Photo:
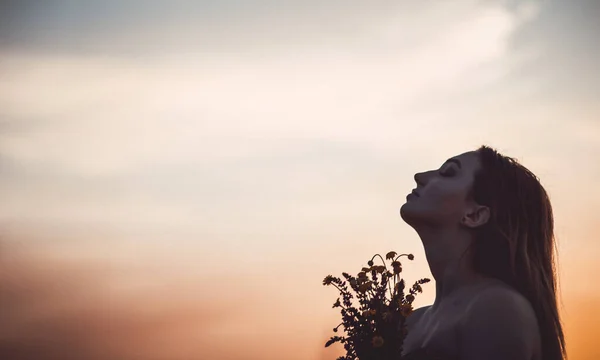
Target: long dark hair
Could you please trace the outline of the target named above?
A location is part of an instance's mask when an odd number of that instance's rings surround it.
[[[478,228],[472,251],[475,271],[501,280],[514,288],[529,300],[536,314],[541,334],[543,356],[543,360],[563,360],[567,358],[564,335],[557,305],[557,284],[558,276],[555,264],[555,259],[557,255],[554,228],[553,212],[548,195],[537,177],[515,159],[500,154],[494,149],[484,145],[476,150],[482,166],[476,174],[470,196],[478,203],[489,207],[491,211],[490,220],[483,226]]]

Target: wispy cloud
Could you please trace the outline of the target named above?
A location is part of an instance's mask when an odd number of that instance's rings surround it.
[[[414,102],[434,101],[450,93],[464,93],[487,85],[510,70],[507,60],[507,41],[519,23],[519,19],[501,7],[477,8],[447,14],[439,20],[446,26],[425,42],[417,41],[415,45],[378,56],[350,47],[330,52],[269,52],[262,56],[253,55],[238,57],[225,54],[178,56],[142,62],[122,58],[84,57],[79,55],[9,56],[4,64],[10,74],[4,82],[1,93],[7,119],[42,118],[53,125],[25,138],[8,139],[4,144],[5,151],[25,159],[40,158],[84,172],[117,169],[130,163],[171,161],[222,156],[240,156],[257,151],[268,151],[292,138],[358,142],[369,147],[396,146],[407,141],[405,133],[414,131],[431,114],[423,114],[423,109],[409,109]],[[389,33],[374,33],[375,39],[387,36],[389,40],[413,29],[388,28]],[[382,20],[377,27],[385,30],[384,22],[401,23],[411,15],[400,12],[395,18]],[[431,21],[425,15],[422,26]]]
[[[402,152],[427,146],[416,134],[427,134],[428,140],[475,146],[484,139],[472,138],[467,129],[474,127],[489,135],[482,123],[455,105],[442,102],[448,96],[456,97],[491,88],[511,67],[508,40],[524,20],[500,6],[469,6],[468,2],[451,6],[415,8],[422,20],[413,20],[413,13],[401,11],[386,15],[365,29],[363,35],[387,47],[382,54],[369,45],[343,45],[328,52],[320,48],[281,52],[275,47],[262,55],[250,54],[240,57],[224,53],[208,55],[177,54],[140,61],[134,58],[91,56],[74,53],[42,54],[8,53],[4,65],[8,74],[0,87],[0,99],[5,117],[13,122],[36,119],[40,128],[4,137],[0,149],[8,160],[22,164],[9,169],[22,174],[5,180],[7,199],[4,214],[73,221],[89,219],[129,222],[136,218],[147,224],[193,222],[202,214],[217,210],[224,217],[229,207],[246,207],[266,196],[294,195],[300,184],[314,184],[322,189],[307,199],[323,198],[337,192],[327,184],[360,180],[353,172],[360,166],[379,171],[391,161],[415,161]],[[394,45],[394,38],[412,38],[411,45]],[[27,182],[30,196],[13,191]],[[433,24],[440,26],[434,31],[419,31]],[[335,189],[352,189],[349,183]],[[288,202],[300,200],[287,196]]]

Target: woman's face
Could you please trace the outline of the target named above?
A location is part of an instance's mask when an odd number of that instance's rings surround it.
[[[472,151],[450,158],[438,169],[415,174],[415,179],[417,186],[414,193],[408,195],[407,201],[400,209],[401,216],[405,222],[413,227],[433,227],[438,228],[459,227],[465,216],[476,207],[475,203],[468,199],[468,194],[473,184],[475,172],[481,167],[477,153]]]

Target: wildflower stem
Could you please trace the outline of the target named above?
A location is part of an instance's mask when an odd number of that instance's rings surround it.
[[[394,260],[395,261],[399,259],[400,257],[404,256],[409,257],[410,254],[401,254],[397,256]]]
[[[387,271],[387,265],[386,267],[385,261],[381,255],[379,254],[375,254],[372,258],[371,260],[372,262],[375,257],[379,257],[382,261],[385,268]]]
[[[332,285],[339,290],[342,294],[346,294],[346,292],[335,284],[334,283],[330,284]]]

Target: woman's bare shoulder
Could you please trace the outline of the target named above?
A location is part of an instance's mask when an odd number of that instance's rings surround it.
[[[538,358],[541,350],[540,334],[535,312],[529,301],[517,291],[507,286],[491,286],[481,290],[471,300],[460,325],[460,330],[462,341],[461,345],[466,359],[477,358],[495,359],[494,349],[501,349],[512,351],[510,358],[515,359],[525,359]]]
[[[422,316],[431,306],[432,305],[427,305],[429,306],[424,306],[416,309],[412,311],[412,313],[407,317],[406,322],[407,326],[409,327],[414,324],[418,322],[418,321]]]
[[[529,301],[519,292],[510,286],[500,282],[496,282],[490,284],[490,285],[481,289],[475,294],[471,298],[467,308],[467,312],[471,308],[480,304],[503,302],[510,301],[510,303],[520,308],[524,311],[531,311],[533,310]]]

